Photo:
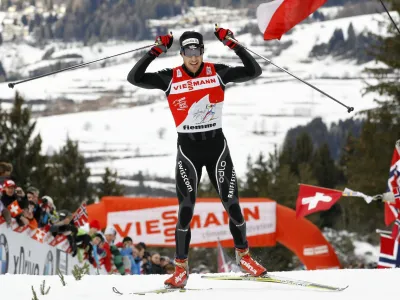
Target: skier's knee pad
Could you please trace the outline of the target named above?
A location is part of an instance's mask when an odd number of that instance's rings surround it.
[[[189,207],[183,207],[180,211],[180,213],[178,217],[178,223],[182,228],[186,228],[189,226],[193,216],[193,209]]]

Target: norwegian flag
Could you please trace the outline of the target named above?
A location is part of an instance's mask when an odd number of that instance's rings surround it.
[[[388,227],[392,223],[397,219],[400,220],[400,215],[399,213],[400,209],[395,206],[400,206],[400,139],[396,143],[394,151],[392,158],[388,182],[388,187],[387,191],[391,191],[394,195],[396,205],[385,203],[385,223]]]
[[[391,237],[390,235],[382,234],[381,233],[380,242],[380,254],[378,264],[378,268],[395,268],[400,267],[400,259],[399,242]]]
[[[296,218],[305,216],[318,211],[328,210],[340,199],[343,194],[343,192],[339,190],[329,189],[310,185],[300,184],[298,196],[296,204]]]
[[[85,202],[81,204],[81,205],[76,211],[73,216],[73,219],[75,226],[79,227],[84,226],[87,222],[88,224],[88,218],[87,207],[86,202]]]
[[[397,219],[394,224],[393,229],[392,227],[392,232],[391,237],[396,240],[400,242],[400,219]]]
[[[8,205],[8,207],[7,207],[10,213],[12,218],[14,218],[21,214],[23,211],[20,207],[17,200],[15,200],[15,201]]]
[[[257,13],[258,27],[264,36],[264,40],[271,40],[276,39],[280,40],[281,36],[305,19],[314,12],[321,6],[325,4],[327,0],[276,0],[266,3],[260,4],[257,9]]]

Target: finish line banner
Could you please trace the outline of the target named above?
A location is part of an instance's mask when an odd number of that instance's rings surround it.
[[[143,242],[150,246],[175,247],[175,230],[178,214],[177,199],[165,198],[129,198],[105,197],[101,203],[94,205],[104,205],[107,226],[113,226],[117,232],[117,242],[126,236],[132,237],[135,242]],[[219,240],[224,247],[233,247],[233,240],[229,228],[229,217],[219,199],[205,199],[199,198],[196,202],[193,218],[191,222],[191,247],[216,247]],[[248,240],[252,247],[271,246],[276,245],[276,202],[263,199],[241,199],[240,204],[246,225]],[[90,219],[100,219],[92,213],[88,207]]]

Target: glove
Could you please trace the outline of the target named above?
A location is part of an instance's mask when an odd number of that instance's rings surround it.
[[[151,48],[150,53],[156,57],[157,57],[162,53],[166,53],[168,48],[169,49],[172,46],[173,42],[173,38],[172,33],[168,34],[170,35],[158,36],[155,41],[158,45]]]
[[[237,45],[237,44],[225,38],[227,37],[234,38],[233,32],[228,29],[220,28],[216,25],[216,29],[214,33],[217,38],[225,45],[229,47],[230,49],[234,49]]]

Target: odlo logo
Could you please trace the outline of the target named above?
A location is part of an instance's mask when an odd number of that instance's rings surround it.
[[[225,172],[226,162],[227,161],[221,161],[221,162],[217,171],[218,175],[218,179],[219,183],[224,183]]]
[[[187,187],[188,191],[191,192],[193,191],[193,189],[190,183],[190,181],[182,165],[182,161],[179,161],[178,164],[179,171],[182,179]]]

